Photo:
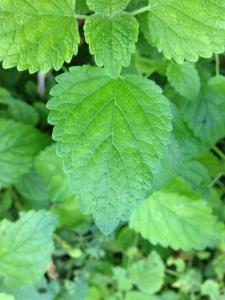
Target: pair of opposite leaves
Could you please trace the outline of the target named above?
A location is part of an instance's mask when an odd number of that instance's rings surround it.
[[[104,65],[106,70],[88,67],[72,68],[69,73],[58,77],[58,84],[52,91],[53,97],[48,104],[51,111],[49,120],[55,127],[53,136],[58,142],[58,154],[63,157],[66,171],[69,175],[73,189],[79,195],[83,210],[88,213],[92,213],[99,228],[108,235],[121,220],[128,219],[138,200],[142,200],[151,187],[152,178],[164,146],[168,141],[169,132],[171,128],[171,116],[168,104],[161,91],[153,82],[133,76],[120,77],[113,79],[107,74],[118,75],[123,65],[128,65],[131,53],[135,51],[135,44],[138,33],[138,25],[136,20],[131,14],[124,12],[129,0],[120,1],[112,0],[106,2],[102,0],[88,0],[89,7],[97,13],[87,18],[85,26],[85,35],[90,47],[91,53],[95,54],[96,63],[100,66]],[[39,70],[46,71],[53,67],[58,70],[65,61],[70,61],[73,54],[77,53],[79,40],[78,27],[74,17],[75,1],[27,1],[0,0],[0,17],[2,42],[0,48],[0,56],[5,67],[17,66],[20,70],[28,69],[32,72]],[[169,58],[173,58],[180,62],[184,59],[197,60],[198,54],[208,58],[213,51],[222,52],[225,33],[218,19],[218,14],[224,20],[224,4],[220,1],[206,1],[203,9],[201,0],[195,1],[194,5],[187,1],[152,1],[150,3],[151,8],[148,15],[148,31],[144,34]],[[190,39],[195,43],[190,48]],[[7,27],[4,21],[8,17]],[[163,18],[166,12],[168,18]]]

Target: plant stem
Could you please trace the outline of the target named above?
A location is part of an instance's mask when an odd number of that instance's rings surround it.
[[[87,15],[83,15],[75,14],[74,18],[75,16],[75,19],[83,19],[84,20],[88,18],[88,16]]]
[[[167,274],[175,277],[179,277],[181,275],[177,272],[169,269],[166,269],[165,272]]]
[[[220,58],[218,54],[215,54],[215,70],[216,76],[219,76],[220,74]]]
[[[150,5],[143,7],[139,9],[135,10],[132,12],[131,13],[132,15],[136,15],[141,14],[150,10]]]
[[[225,161],[225,155],[216,145],[212,147],[212,148],[215,152],[221,159]]]

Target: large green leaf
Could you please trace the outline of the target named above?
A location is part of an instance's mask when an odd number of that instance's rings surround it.
[[[53,243],[51,234],[56,224],[56,220],[50,213],[43,211],[33,212],[35,211],[29,211],[31,212],[21,214],[20,219],[14,223],[4,220],[0,223],[0,275],[4,276],[5,279],[8,286],[17,287],[22,287],[40,278],[43,273],[45,272],[50,261],[53,250]]]
[[[103,69],[91,67],[71,68],[69,73],[63,74],[57,78],[58,84],[52,91],[53,98],[49,102],[48,106],[51,111],[49,119],[50,123],[56,125],[54,129],[53,138],[58,141],[58,154],[64,158],[64,169],[69,174],[73,191],[79,195],[83,210],[87,213],[92,213],[97,224],[104,233],[109,234],[116,227],[120,220],[127,220],[137,201],[143,199],[151,187],[153,175],[164,145],[167,143],[170,129],[170,110],[166,100],[161,93],[161,89],[151,81],[134,76],[120,77],[114,80],[107,76]]]
[[[40,70],[46,73],[50,68],[60,69],[64,62],[70,62],[73,55],[77,53],[79,40],[79,36],[77,23],[74,18],[75,0],[47,0],[32,1],[16,0],[0,0],[0,33],[1,37],[0,52],[0,60],[3,60],[3,67],[8,68],[16,66],[20,70],[28,69],[32,73]]]
[[[191,61],[197,61],[199,56],[207,58],[211,56],[213,52],[217,53],[221,53],[224,51],[225,39],[225,29],[224,25],[225,19],[225,2],[222,0],[203,0],[186,1],[176,0],[150,0],[150,9],[148,15],[148,29],[146,35],[152,44],[157,46],[158,50],[163,52],[166,58],[172,59],[181,64],[185,59]]]
[[[111,0],[106,2],[104,1],[95,1],[90,0],[88,3],[90,7],[96,11],[96,14],[88,18],[85,23],[85,28],[84,26],[86,40],[89,44],[90,52],[95,55],[96,64],[100,67],[104,65],[107,70],[112,76],[116,76],[121,72],[122,66],[128,66],[131,58],[131,53],[135,51],[135,43],[138,38],[138,24],[135,18],[131,15],[122,11],[125,8],[128,1],[119,1]]]
[[[153,294],[159,291],[163,284],[164,280],[164,266],[163,262],[161,258],[157,252],[153,251],[149,256],[149,257],[140,261],[134,263],[128,268],[128,272],[132,282],[134,284],[142,291],[149,294]]]
[[[180,249],[188,250],[193,249],[201,250],[208,246],[213,246],[218,239],[219,233],[219,226],[216,217],[212,215],[211,209],[207,206],[205,202],[201,200],[195,200],[189,195],[182,193],[167,191],[165,192],[162,191],[154,193],[141,204],[137,208],[132,215],[130,221],[130,227],[141,233],[143,237],[147,239],[154,244],[159,244],[165,247],[169,246],[177,250]],[[178,189],[176,184],[175,191]]]
[[[47,145],[49,141],[47,137],[36,129],[24,124],[10,120],[0,119],[0,187],[6,187],[16,182],[18,178],[28,172],[32,165],[33,160],[36,154],[43,148]]]

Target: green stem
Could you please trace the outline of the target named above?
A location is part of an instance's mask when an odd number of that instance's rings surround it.
[[[139,9],[135,10],[132,12],[130,13],[135,16],[136,15],[141,14],[150,10],[150,5],[143,7]]]
[[[216,76],[219,76],[220,74],[220,58],[218,54],[215,54],[215,70]]]
[[[169,269],[167,269],[166,268],[165,273],[172,276],[178,277],[181,275],[177,272]]]
[[[88,18],[88,16],[87,15],[83,15],[75,14],[74,18],[75,16],[75,19],[83,19],[84,20]]]
[[[225,155],[217,146],[213,146],[212,148],[215,152],[221,159],[225,161]]]
[[[223,172],[222,172],[218,174],[212,181],[210,185],[212,187],[217,183],[224,174]]]

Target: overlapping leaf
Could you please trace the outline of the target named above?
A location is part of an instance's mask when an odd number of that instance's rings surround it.
[[[40,70],[46,73],[50,68],[60,69],[64,62],[70,62],[73,55],[77,53],[79,40],[79,36],[77,23],[74,18],[75,0],[47,0],[31,1],[15,0],[0,0],[0,33],[1,37],[0,52],[0,60],[3,60],[3,66],[6,68],[17,66],[18,70],[24,70],[28,69],[32,73]]]
[[[40,278],[45,272],[49,263],[53,249],[53,244],[51,234],[56,224],[56,220],[50,213],[43,211],[36,212],[31,211],[27,213],[23,213],[18,221],[14,223],[4,220],[0,224],[0,275],[4,277],[8,285],[14,287],[19,287],[24,286]]]
[[[114,80],[107,76],[104,70],[91,67],[71,68],[69,73],[57,77],[58,84],[52,91],[53,98],[49,102],[48,106],[51,111],[49,121],[56,126],[52,137],[58,141],[58,154],[64,158],[65,171],[69,174],[73,191],[79,194],[84,212],[93,214],[97,224],[104,233],[109,234],[121,220],[127,220],[137,201],[142,199],[151,187],[152,177],[163,148],[167,142],[170,129],[170,111],[166,99],[162,96],[160,88],[151,81],[134,76],[121,77]]]
[[[135,51],[135,43],[138,37],[138,24],[135,18],[131,15],[123,11],[129,1],[126,0],[120,1],[111,0],[106,2],[99,0],[89,0],[88,3],[91,9],[95,10],[96,14],[88,18],[85,23],[85,34],[86,40],[89,44],[90,52],[95,55],[96,64],[99,66],[104,66],[112,76],[117,76],[120,72],[123,66],[128,66],[130,62],[131,53]]]
[[[180,0],[150,0],[150,7],[148,15],[148,30],[145,34],[153,45],[157,46],[158,50],[163,52],[166,58],[172,59],[181,64],[185,59],[189,61],[197,61],[199,56],[207,58],[211,56],[213,52],[217,53],[221,53],[224,51],[225,39],[225,29],[224,25],[225,17],[225,5],[224,1],[218,0],[203,0],[188,1]]]
[[[141,204],[140,204],[131,217],[130,222],[130,226],[138,232],[142,234],[142,236],[154,244],[159,244],[165,247],[169,246],[177,250],[180,249],[188,250],[193,249],[201,250],[208,246],[213,246],[219,240],[219,229],[216,217],[212,215],[212,211],[203,200],[194,200],[189,192],[186,196],[183,190],[181,194],[177,190],[179,187],[176,182],[174,192],[168,190],[166,191],[155,192]]]
[[[28,172],[32,165],[33,160],[36,154],[43,148],[47,145],[49,141],[47,137],[36,129],[24,124],[10,120],[0,119],[0,187],[6,187],[16,182],[18,178]]]

